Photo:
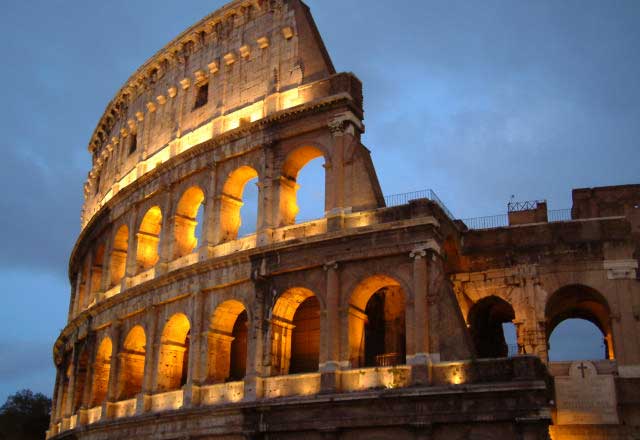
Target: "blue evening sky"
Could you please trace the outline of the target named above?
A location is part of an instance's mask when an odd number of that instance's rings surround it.
[[[570,208],[570,188],[633,183],[640,181],[640,2],[633,0],[601,1],[579,0],[484,1],[452,0],[308,0],[337,70],[355,72],[364,82],[367,133],[363,141],[370,148],[385,195],[432,187],[455,215],[462,218],[503,213],[512,194],[519,200],[547,198],[551,209]],[[0,163],[0,277],[3,289],[0,311],[0,403],[15,390],[28,387],[51,395],[54,377],[50,347],[65,323],[70,289],[66,272],[68,256],[78,233],[83,184],[91,163],[86,144],[106,105],[127,78],[145,60],[191,24],[224,4],[220,0],[109,0],[32,0],[4,2],[0,22],[3,46],[1,125],[2,159]],[[303,192],[309,200],[319,200],[318,172],[303,176]],[[574,340],[586,330],[568,324],[565,340]],[[303,212],[313,212],[313,207],[303,206]]]

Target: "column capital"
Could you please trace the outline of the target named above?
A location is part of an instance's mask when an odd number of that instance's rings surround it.
[[[439,244],[433,239],[428,239],[426,242],[418,244],[410,253],[410,258],[419,259],[426,256],[428,251],[437,254],[441,254],[441,248]]]
[[[339,263],[336,261],[330,261],[323,264],[323,269],[324,271],[328,271],[332,269],[335,270],[337,270],[339,266]]]

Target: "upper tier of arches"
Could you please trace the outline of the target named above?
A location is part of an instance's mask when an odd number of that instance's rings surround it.
[[[136,71],[107,107],[90,140],[89,149],[93,156],[92,165],[84,190],[85,196],[82,218],[83,227],[117,193],[159,165],[196,145],[275,114],[326,95],[326,87],[321,87],[313,93],[307,84],[330,79],[335,70],[312,20],[304,13],[305,7],[300,1],[266,0],[237,0],[202,20],[171,42]],[[305,92],[298,90],[304,84]]]

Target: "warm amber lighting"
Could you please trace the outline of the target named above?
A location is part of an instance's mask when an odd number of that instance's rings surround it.
[[[111,253],[110,266],[111,286],[114,286],[120,282],[125,275],[127,254],[128,250],[129,229],[126,225],[122,225],[118,230],[114,238],[113,247]]]
[[[157,262],[159,258],[158,249],[162,224],[162,212],[158,206],[154,206],[147,211],[142,220],[138,234],[137,253],[138,272],[144,271],[153,267]]]
[[[224,382],[230,377],[231,369],[231,352],[233,337],[233,330],[236,323],[241,314],[246,311],[244,305],[240,302],[236,300],[229,300],[220,304],[216,309],[210,320],[209,345],[209,362],[208,379],[217,382]]]
[[[198,241],[195,232],[198,223],[196,219],[198,211],[204,199],[204,192],[198,186],[194,186],[187,189],[182,196],[178,203],[174,221],[175,239],[175,246],[173,258],[179,258],[189,254],[197,247]]]
[[[105,399],[107,394],[110,372],[112,352],[112,342],[110,338],[106,337],[101,342],[99,346],[94,364],[92,399],[91,406],[100,406]]]
[[[120,354],[120,364],[118,384],[118,400],[130,399],[138,394],[142,389],[142,385],[144,370],[146,336],[143,328],[138,325],[131,329],[125,339],[122,350]],[[126,414],[131,408],[127,404],[123,403],[122,411]],[[133,399],[133,410],[135,414],[135,399]]]
[[[157,373],[158,390],[162,391],[177,390],[183,385],[183,379],[188,363],[188,352],[189,342],[188,337],[190,330],[190,323],[186,315],[179,313],[172,316],[166,324],[162,332],[160,352]]]
[[[244,190],[248,182],[258,176],[258,172],[250,166],[241,166],[232,172],[227,179],[223,187],[223,193],[220,199],[220,219],[221,241],[233,240],[237,237],[241,224],[241,209]]]
[[[215,136],[242,126],[242,121],[254,122],[264,118],[267,114],[265,103],[270,97],[269,97],[230,113],[211,120],[195,129],[190,131],[162,146],[153,146],[152,151],[157,148],[156,152],[150,157],[140,162],[130,171],[118,181],[113,183],[111,189],[99,200],[92,205],[85,206],[85,213],[82,224],[83,228],[87,225],[93,215],[112,198],[116,193],[129,185],[145,174],[151,171],[171,158],[211,139]],[[281,93],[279,99],[280,105],[269,112],[287,109],[304,103],[313,98],[300,93],[300,87]],[[136,117],[140,120],[144,119],[143,113]]]

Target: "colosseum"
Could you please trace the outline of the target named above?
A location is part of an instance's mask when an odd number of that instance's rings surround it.
[[[337,73],[307,7],[299,0],[236,0],[198,22],[153,56],[131,76],[108,105],[91,138],[92,167],[85,185],[80,234],[68,264],[71,288],[68,322],[55,343],[53,355],[57,371],[49,439],[426,439],[441,440],[640,439],[640,185],[575,189],[571,211],[548,211],[545,201],[509,204],[508,214],[496,219],[457,220],[431,191],[384,198],[368,149],[360,141],[364,131],[362,85],[353,73]],[[549,334],[570,317],[588,320],[602,332],[604,350],[601,360],[549,361]],[[324,217],[308,221],[298,220],[298,174],[313,159],[325,160]],[[243,211],[246,184],[257,180],[257,215]],[[515,326],[516,346],[505,342],[504,324]],[[242,234],[241,226],[247,218],[257,218],[255,233]]]

